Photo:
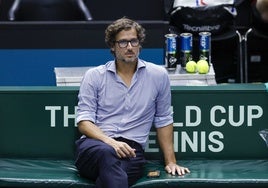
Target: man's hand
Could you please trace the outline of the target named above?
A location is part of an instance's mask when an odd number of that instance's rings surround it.
[[[119,158],[125,158],[136,157],[135,150],[136,149],[131,148],[127,143],[119,141],[113,140],[110,144],[115,150],[117,155],[118,155]]]
[[[174,163],[168,163],[170,164],[166,165],[165,169],[167,172],[168,173],[174,175],[176,175],[176,173],[180,176],[187,174],[185,173],[190,173],[190,170],[188,168],[180,166]]]
[[[78,127],[80,132],[90,138],[92,138],[100,140],[114,148],[115,151],[119,158],[136,157],[135,150],[136,149],[131,148],[127,143],[115,140],[116,139],[111,138],[104,134],[100,128],[96,126],[93,122],[89,121],[80,121]]]

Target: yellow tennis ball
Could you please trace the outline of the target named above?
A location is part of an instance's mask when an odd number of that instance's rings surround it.
[[[195,73],[196,71],[196,65],[197,65],[195,61],[192,60],[186,63],[186,71],[189,73]]]
[[[201,74],[205,74],[209,72],[209,65],[207,61],[205,60],[199,60],[196,65],[197,71]]]

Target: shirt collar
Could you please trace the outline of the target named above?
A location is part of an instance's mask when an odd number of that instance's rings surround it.
[[[107,65],[107,70],[111,71],[112,72],[116,73],[116,65],[115,60],[108,62]],[[137,71],[138,70],[141,68],[146,67],[146,65],[144,61],[140,59],[138,59]]]

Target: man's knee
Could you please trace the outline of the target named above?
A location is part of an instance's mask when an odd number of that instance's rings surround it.
[[[99,163],[104,167],[108,167],[112,165],[114,165],[114,164],[119,162],[120,163],[118,156],[117,156],[115,151],[112,147],[108,146],[100,146],[98,150],[96,155],[98,156]]]
[[[99,153],[97,154],[103,157],[109,156],[112,157],[117,157],[116,153],[113,147],[112,147],[108,145],[103,145],[99,147],[97,152]]]

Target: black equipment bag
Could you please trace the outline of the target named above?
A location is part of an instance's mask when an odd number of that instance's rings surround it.
[[[236,11],[236,7],[244,0],[235,0],[231,3],[227,4],[222,4],[202,6],[187,6],[182,3],[181,2],[180,6],[174,7],[174,0],[166,0],[165,7],[168,17],[171,26],[173,26],[180,32],[189,32],[194,34],[194,35],[200,32],[205,31],[211,32],[214,36],[218,34],[223,33],[231,28],[233,28],[236,15],[237,15]],[[168,13],[167,11],[169,5],[170,7]]]
[[[220,5],[218,6],[214,6],[194,7],[196,8],[188,7],[179,7],[173,11],[171,12],[170,19],[170,25],[175,26],[179,31],[184,32],[189,32],[195,34],[203,31],[207,31],[212,33],[213,34],[218,34],[225,31],[230,27],[233,25],[234,19],[234,15],[229,12],[224,6]]]

